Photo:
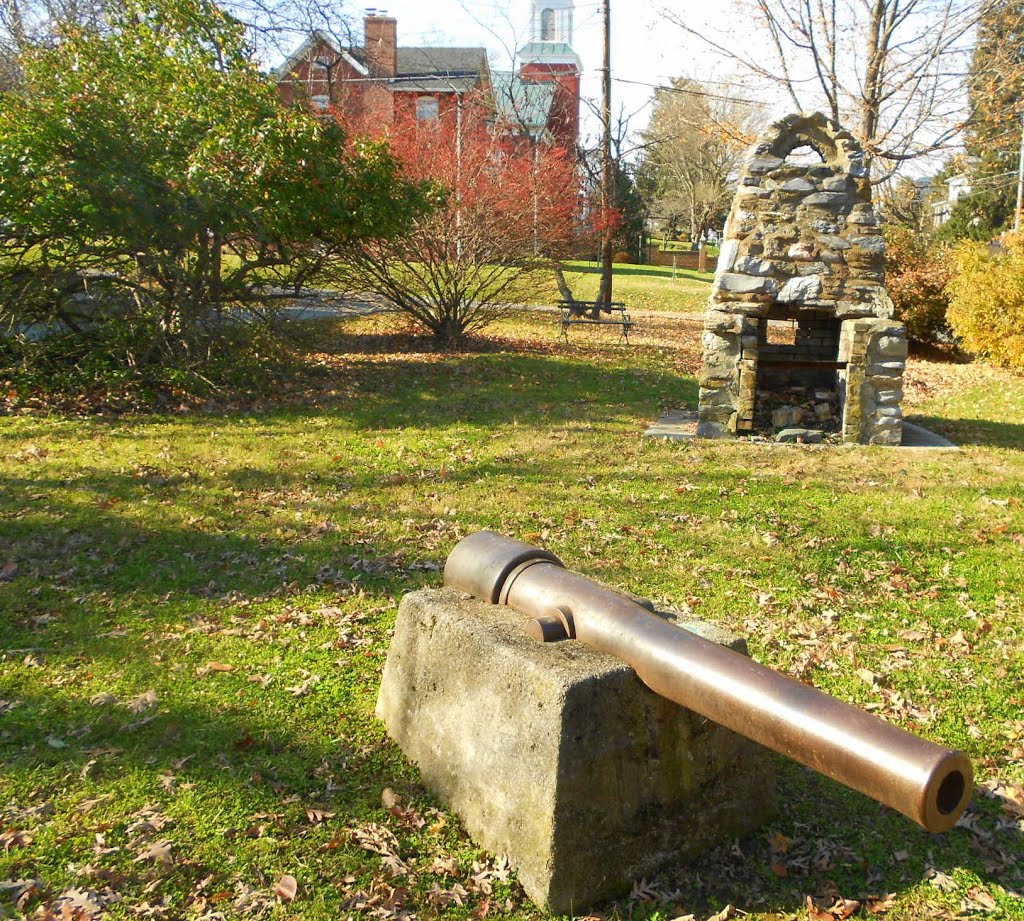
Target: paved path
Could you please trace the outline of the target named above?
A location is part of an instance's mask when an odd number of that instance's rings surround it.
[[[299,320],[312,320],[351,316],[366,316],[383,313],[401,312],[398,309],[370,296],[358,298],[341,297],[331,292],[311,292],[310,297],[299,300],[280,311],[280,315]],[[668,311],[634,309],[629,311],[633,318],[672,319],[702,322],[703,313],[680,313]],[[548,314],[557,314],[561,309],[554,306],[521,304],[509,304],[509,309],[518,311]]]

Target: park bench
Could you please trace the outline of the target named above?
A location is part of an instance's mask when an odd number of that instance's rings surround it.
[[[575,325],[620,326],[623,340],[628,344],[628,334],[633,324],[623,302],[612,302],[607,304],[590,301],[572,301],[560,300],[559,305],[561,313],[560,323],[562,339],[568,341],[568,327]],[[591,317],[596,307],[603,316],[607,313],[607,318],[602,316],[597,318]]]

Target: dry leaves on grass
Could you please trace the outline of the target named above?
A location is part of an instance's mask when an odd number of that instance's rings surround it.
[[[822,905],[828,905],[831,900],[823,902],[808,895],[805,900],[805,904],[810,921],[846,921],[859,911],[862,902],[841,898],[836,900],[826,909]]]
[[[351,830],[351,837],[362,849],[384,856],[397,856],[399,848],[399,844],[396,837],[385,827],[375,823],[370,823]]]
[[[234,665],[211,661],[204,666],[198,666],[195,671],[196,677],[203,678],[212,673],[228,673],[234,670]]]
[[[31,844],[33,840],[32,836],[18,830],[12,829],[8,829],[0,833],[0,851],[6,854],[16,848],[26,847]]]
[[[445,890],[439,883],[435,882],[427,894],[427,899],[435,908],[442,909],[451,905],[464,906],[469,896],[469,892],[461,885],[457,883]]]
[[[125,706],[132,714],[140,714],[156,707],[158,703],[158,696],[154,690],[149,690],[132,698],[125,702]]]
[[[1024,817],[1024,787],[999,779],[993,779],[978,784],[979,791],[985,795],[1000,802],[1003,811],[1013,816]]]
[[[51,901],[43,905],[36,913],[35,917],[40,921],[90,921],[103,913],[107,906],[122,901],[121,896],[108,889],[100,891],[77,888],[72,888],[65,891]]]
[[[140,847],[133,862],[138,863],[150,862],[165,865],[171,865],[174,861],[172,851],[174,846],[172,842],[167,840],[162,840],[155,842],[144,844]]]
[[[278,881],[275,887],[275,893],[282,901],[289,902],[294,901],[298,893],[298,884],[296,879],[290,875],[283,875]]]
[[[303,677],[303,681],[298,685],[285,689],[291,694],[296,697],[301,697],[306,696],[322,681],[321,677],[300,669],[300,673]]]

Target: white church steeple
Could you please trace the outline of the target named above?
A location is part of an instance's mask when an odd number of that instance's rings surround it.
[[[571,46],[573,41],[573,22],[574,4],[573,0],[533,0],[532,33],[532,42],[537,43],[542,42],[547,43],[552,42]]]

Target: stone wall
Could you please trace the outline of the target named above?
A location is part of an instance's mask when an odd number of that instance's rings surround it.
[[[859,319],[843,322],[840,344],[840,360],[847,362],[847,368],[839,371],[840,385],[845,406],[842,432],[844,441],[878,445],[900,445],[902,438],[902,414],[900,404],[903,397],[903,376],[908,349],[905,329],[901,324],[879,319]]]
[[[712,438],[754,430],[755,406],[768,376],[759,373],[762,358],[771,357],[774,370],[783,359],[818,365],[818,372],[806,369],[808,379],[819,382],[823,373],[844,398],[863,392],[872,405],[852,408],[850,422],[842,425],[843,440],[897,444],[901,420],[898,402],[880,402],[870,394],[902,394],[879,350],[905,352],[905,331],[892,320],[892,303],[884,288],[885,243],[872,203],[872,192],[863,152],[851,134],[821,114],[789,116],[771,126],[750,153],[729,217],[705,324],[703,366],[700,381],[700,434]],[[766,339],[764,318],[792,320],[798,326],[793,345],[774,345]],[[885,333],[853,332],[844,358],[840,353],[840,323],[860,319],[884,322]],[[850,383],[858,375],[894,384],[869,391]],[[810,148],[820,163],[791,157],[799,148]],[[842,363],[869,362],[840,376]],[[888,375],[876,374],[874,360]]]

